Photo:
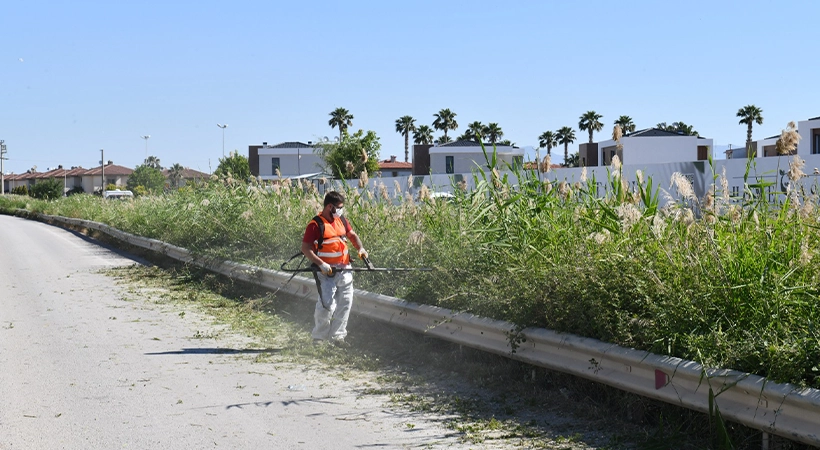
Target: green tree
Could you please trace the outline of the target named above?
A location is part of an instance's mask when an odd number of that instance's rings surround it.
[[[453,139],[445,134],[438,138],[434,141],[435,143],[440,145],[449,143],[453,141]]]
[[[486,137],[488,141],[493,144],[496,144],[504,134],[500,126],[496,123],[489,123],[484,131]]]
[[[421,145],[431,145],[433,142],[433,130],[429,126],[425,125],[420,125],[414,133],[414,143]]]
[[[699,133],[694,129],[692,125],[685,124],[684,122],[674,122],[671,126],[671,131],[681,134],[689,136],[699,136]]]
[[[448,130],[455,130],[458,128],[458,124],[455,119],[455,117],[457,114],[448,109],[443,109],[434,115],[435,118],[433,122],[433,127],[444,132],[445,142],[451,142],[447,138],[447,134]]]
[[[566,159],[564,165],[566,167],[579,167],[579,163],[580,159],[579,152],[575,152]]]
[[[216,175],[220,177],[230,177],[247,182],[251,176],[251,172],[248,158],[240,154],[236,151],[232,151],[227,157],[223,157],[219,159],[219,165],[214,173]]]
[[[138,186],[142,186],[146,190],[151,193],[156,193],[161,192],[165,184],[165,178],[160,169],[144,164],[136,167],[134,171],[129,177],[126,185],[129,190],[136,191]]]
[[[600,120],[602,117],[602,115],[598,114],[594,111],[588,111],[579,117],[579,129],[582,131],[588,131],[589,135],[589,143],[592,144],[593,142],[593,132],[599,131],[603,128],[603,124]]]
[[[547,148],[548,155],[551,155],[551,149],[559,144],[558,143],[557,134],[550,131],[546,131],[539,136],[539,148]]]
[[[621,115],[614,123],[614,125],[619,125],[624,135],[634,132],[636,130],[636,126],[633,121],[631,117],[627,115]]]
[[[404,136],[405,143],[405,162],[409,162],[409,139],[410,133],[416,131],[415,123],[415,119],[409,115],[407,116],[403,116],[396,120],[395,124],[396,128],[396,132]]]
[[[473,121],[475,122],[470,123],[467,128],[468,128],[467,132],[473,137],[467,140],[480,141],[482,136],[484,136],[486,127],[482,122],[478,121]]]
[[[54,178],[37,181],[31,189],[30,195],[33,197],[38,199],[51,200],[62,197],[64,185],[62,180],[58,180]]]
[[[145,159],[144,164],[157,169],[162,170],[163,168],[160,163],[160,159],[158,157],[154,156],[149,156]]]
[[[327,123],[333,128],[339,128],[339,138],[341,142],[343,135],[346,131],[348,127],[352,126],[353,115],[345,108],[340,107],[328,114],[332,117]]]
[[[660,123],[656,124],[655,128],[666,131],[690,136],[699,136],[699,134],[692,126],[687,124],[683,122],[674,122],[670,125],[665,122]]]
[[[457,141],[477,141],[475,136],[468,130],[464,130],[466,131],[454,139]]]
[[[353,134],[345,134],[338,143],[324,143],[317,147],[317,150],[324,160],[327,170],[331,171],[334,177],[347,179],[359,178],[362,171],[366,170],[368,174],[373,174],[379,170],[378,158],[381,147],[378,136],[372,130],[365,133],[362,129]]]
[[[184,167],[178,163],[176,163],[169,168],[169,176],[173,187],[178,187],[184,171]]]
[[[568,149],[568,145],[576,140],[575,132],[572,128],[568,126],[564,126],[557,131],[556,136],[558,143],[564,145],[564,160],[566,164],[569,159]]]
[[[761,126],[763,122],[762,109],[753,105],[747,105],[737,111],[736,116],[741,118],[739,124],[747,124],[747,137],[746,144],[747,150],[751,149],[753,124],[756,123]]]

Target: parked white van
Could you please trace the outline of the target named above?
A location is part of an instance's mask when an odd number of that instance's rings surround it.
[[[108,199],[130,199],[134,197],[132,191],[128,190],[122,190],[116,189],[118,190],[107,190],[103,192],[103,198]]]

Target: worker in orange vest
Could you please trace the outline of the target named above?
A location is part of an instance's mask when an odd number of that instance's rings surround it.
[[[323,211],[308,223],[302,240],[301,251],[317,268],[314,272],[319,295],[314,314],[315,324],[312,334],[315,343],[329,341],[340,346],[347,346],[344,340],[347,334],[346,328],[353,301],[353,274],[351,268],[347,242],[350,241],[357,250],[360,258],[367,258],[368,254],[364,248],[360,238],[343,215],[345,199],[341,193],[332,190],[325,195]]]

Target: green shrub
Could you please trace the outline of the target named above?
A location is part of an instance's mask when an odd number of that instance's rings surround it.
[[[63,196],[64,188],[63,182],[52,178],[53,179],[48,179],[39,181],[31,188],[31,196],[38,199],[51,200],[59,198]]]
[[[12,189],[11,192],[12,194],[21,195],[29,195],[29,193],[28,189],[26,185],[20,185],[22,186],[17,186]]]
[[[127,183],[127,188],[133,192],[137,186],[141,186],[147,191],[151,193],[161,193],[165,184],[165,178],[160,169],[146,165],[139,165],[129,177]]]

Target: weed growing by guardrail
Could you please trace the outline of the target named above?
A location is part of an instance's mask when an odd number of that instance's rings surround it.
[[[512,321],[521,327],[536,326],[592,337],[626,346],[701,361],[706,365],[748,371],[776,380],[820,387],[820,334],[818,326],[820,218],[816,196],[791,186],[781,202],[769,202],[760,192],[766,185],[748,177],[743,198],[731,198],[724,174],[714,174],[715,186],[704,198],[697,198],[684,176],[674,176],[668,194],[656,181],[638,174],[626,174],[615,160],[606,179],[607,192],[597,192],[597,180],[539,182],[536,174],[521,170],[507,177],[492,169],[476,170],[471,191],[454,186],[454,199],[428,199],[420,188],[421,201],[406,191],[393,199],[377,180],[370,188],[345,188],[347,216],[364,240],[373,261],[383,266],[434,266],[435,272],[358,275],[358,287],[415,301]],[[243,182],[226,178],[188,186],[161,196],[141,198],[131,202],[107,202],[89,195],[75,195],[52,203],[8,195],[0,200],[3,208],[19,208],[104,222],[128,232],[159,239],[206,254],[273,268],[298,251],[305,225],[322,207],[315,185],[281,180],[275,183]],[[788,175],[794,183],[803,176],[799,157],[794,158]]]

